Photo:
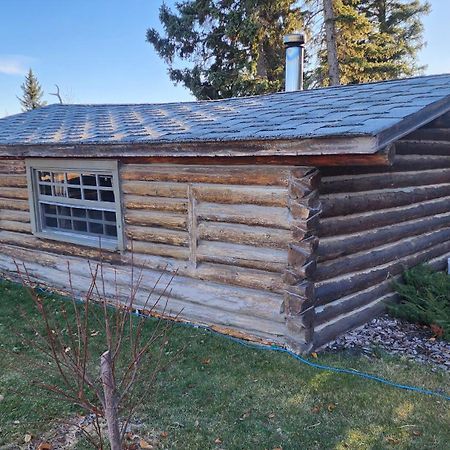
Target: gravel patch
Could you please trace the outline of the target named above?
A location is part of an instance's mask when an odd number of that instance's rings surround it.
[[[450,372],[450,342],[435,338],[429,328],[414,324],[391,317],[386,315],[374,319],[363,326],[348,332],[326,346],[324,350],[334,352],[346,349],[360,352],[372,356],[377,349],[381,349],[391,355],[397,355],[419,363],[432,365],[433,370],[440,369]]]

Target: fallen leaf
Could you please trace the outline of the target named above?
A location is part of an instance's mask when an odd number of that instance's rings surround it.
[[[318,358],[318,354],[316,352],[312,352],[311,355],[313,358],[317,359]]]
[[[250,410],[246,410],[248,411],[245,411],[242,415],[239,420],[241,420],[241,421],[249,417],[250,415]]]
[[[283,450],[282,447],[276,447],[272,450]]]
[[[207,365],[210,364],[211,360],[209,357],[208,359],[204,359],[202,362],[203,365]]]
[[[392,437],[393,436],[388,436],[384,439],[388,442],[393,445],[396,445],[400,443],[401,442],[400,439]]]
[[[416,430],[412,430],[412,435],[416,437],[421,436],[422,433],[420,431]]]
[[[444,329],[440,326],[435,324],[432,324],[431,327],[430,326],[432,332],[435,337],[440,338],[442,337],[444,333]]]
[[[38,445],[37,450],[52,450],[52,446],[51,444],[47,442],[44,442]]]
[[[333,412],[336,407],[336,404],[332,403],[328,404],[327,408],[329,412]]]
[[[140,439],[139,444],[142,449],[152,449],[154,448],[153,445],[152,445],[143,439]]]
[[[273,419],[275,416],[275,414],[273,413],[269,414],[268,417],[269,419]]]
[[[214,442],[214,443],[218,445],[222,444],[222,440],[220,438],[216,438]]]
[[[169,434],[167,431],[164,431],[160,433],[160,436],[163,438],[167,438]]]
[[[319,405],[317,405],[313,407],[311,411],[312,411],[312,413],[316,414],[320,412],[321,408],[321,406]]]
[[[99,331],[93,331],[92,333],[91,331],[91,336],[94,337],[98,335],[99,333]]]
[[[24,438],[24,442],[27,443],[29,443],[32,439],[32,435],[30,434],[25,434]]]

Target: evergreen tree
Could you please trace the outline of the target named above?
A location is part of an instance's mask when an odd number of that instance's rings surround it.
[[[23,93],[22,97],[17,99],[20,101],[23,111],[29,111],[46,105],[46,102],[42,101],[43,91],[40,84],[30,68],[28,73],[25,77],[25,81],[21,86]]]
[[[163,36],[154,29],[147,30],[147,39],[168,65],[170,78],[175,82],[184,84],[197,99],[213,99],[256,94],[279,91],[283,88],[284,70],[284,60],[283,35],[305,28],[305,14],[296,0],[185,0],[177,4],[175,13],[164,3],[160,9],[160,20],[165,30]],[[187,67],[179,68],[180,61],[187,62]]]

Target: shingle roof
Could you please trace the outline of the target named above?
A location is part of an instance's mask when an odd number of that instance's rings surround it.
[[[364,84],[325,88],[303,91],[210,101],[159,104],[63,105],[55,104],[32,111],[0,119],[0,146],[54,145],[103,144],[170,144],[212,142],[318,139],[340,137],[375,136],[393,129],[399,129],[397,134],[409,131],[450,108],[450,74]],[[397,136],[388,133],[391,141]],[[386,145],[387,138],[378,145]],[[398,126],[403,123],[407,124],[403,128]]]

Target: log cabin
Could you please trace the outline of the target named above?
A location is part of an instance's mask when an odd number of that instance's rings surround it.
[[[71,267],[72,285],[81,293],[89,283],[88,261],[104,260],[108,292],[113,295],[113,281],[125,289],[133,266],[141,268],[143,280],[137,300],[142,302],[166,266],[177,274],[172,284],[166,313],[224,332],[281,344],[304,353],[319,348],[346,330],[359,326],[384,310],[386,303],[395,299],[392,283],[406,268],[425,262],[444,270],[450,253],[450,74],[388,81],[211,101],[164,104],[99,105],[53,105],[0,119],[0,275],[15,273],[17,264],[25,264],[31,277],[55,289],[68,290],[67,263]]]

